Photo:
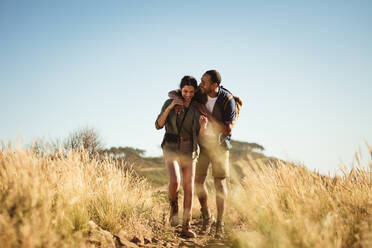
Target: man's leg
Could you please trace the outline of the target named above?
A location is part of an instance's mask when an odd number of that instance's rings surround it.
[[[210,162],[208,155],[204,149],[201,149],[200,155],[198,159],[196,167],[195,180],[195,187],[198,198],[202,209],[208,209],[208,191],[205,183],[209,164]]]
[[[228,193],[226,179],[229,174],[229,151],[220,149],[218,149],[217,153],[213,156],[212,163],[212,167],[216,192],[217,217],[216,234],[216,238],[221,238],[223,234],[223,219],[225,211],[226,206],[226,202]]]
[[[202,215],[203,219],[203,225],[201,230],[201,234],[209,233],[210,231],[211,225],[213,224],[214,220],[214,219],[210,212],[208,205],[208,192],[206,184],[206,178],[210,160],[206,150],[201,147],[201,150],[199,158],[196,167],[195,183],[195,187],[197,194],[199,202],[200,202]]]
[[[214,182],[216,191],[216,195],[217,215],[217,222],[222,222],[225,210],[226,204],[227,194],[227,189],[226,178],[214,178]]]

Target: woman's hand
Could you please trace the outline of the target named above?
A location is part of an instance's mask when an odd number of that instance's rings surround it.
[[[202,115],[201,114],[199,121],[199,122],[201,129],[206,129],[207,127],[208,122],[208,118],[206,116]]]
[[[166,121],[167,118],[169,113],[175,106],[177,107],[181,105],[182,107],[183,105],[183,100],[181,99],[174,99],[168,106],[162,114],[158,117],[157,122],[157,129],[161,129],[165,125]]]
[[[198,136],[198,138],[202,138],[203,137],[207,127],[208,122],[208,118],[206,116],[202,115],[201,115],[199,119],[200,128]]]

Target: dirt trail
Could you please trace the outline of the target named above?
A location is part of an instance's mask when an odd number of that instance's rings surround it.
[[[202,226],[202,222],[199,220],[194,220],[192,223],[192,229],[197,233],[197,237],[192,239],[186,239],[181,236],[181,224],[172,230],[174,233],[172,238],[167,241],[161,241],[156,245],[153,244],[147,247],[155,247],[153,248],[162,247],[185,247],[183,248],[190,247],[216,247],[214,248],[223,247],[233,247],[229,243],[227,239],[215,239],[213,234],[207,235],[199,235]],[[212,232],[214,235],[214,227]]]
[[[126,236],[125,232],[120,232],[114,235],[100,227],[92,221],[89,221],[89,236],[87,241],[90,247],[94,248],[98,247],[121,248],[125,247],[132,248],[147,247],[145,248],[178,247],[216,247],[214,248],[223,247],[233,247],[225,235],[226,239],[215,239],[213,235],[199,235],[195,238],[186,239],[181,236],[181,232],[182,226],[180,225],[174,228],[167,226],[161,236],[162,237],[154,237],[150,238],[137,235],[130,239]],[[202,227],[202,223],[199,219],[192,222],[192,229],[198,234]],[[215,231],[212,226],[212,233]]]
[[[148,167],[144,168],[140,168],[140,171],[147,171],[145,172],[152,171],[157,171],[166,170],[166,168],[164,167]]]

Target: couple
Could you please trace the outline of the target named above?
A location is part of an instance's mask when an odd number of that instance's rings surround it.
[[[194,190],[194,181],[196,191],[201,207],[203,221],[202,234],[209,233],[212,225],[215,221],[208,207],[208,191],[205,183],[209,165],[211,162],[216,192],[217,215],[216,232],[215,237],[220,239],[223,235],[223,217],[225,210],[227,194],[226,179],[229,173],[229,154],[231,133],[235,120],[235,101],[231,93],[220,86],[221,76],[217,70],[208,70],[202,77],[198,89],[196,79],[191,76],[183,77],[180,84],[180,89],[169,93],[170,98],[164,104],[155,124],[157,129],[165,128],[165,133],[162,145],[165,162],[170,177],[169,190],[170,208],[170,223],[173,227],[178,225],[178,193],[180,185],[180,170],[182,174],[184,195],[182,235],[193,239],[197,235],[192,231],[190,223],[192,216],[192,202]]]

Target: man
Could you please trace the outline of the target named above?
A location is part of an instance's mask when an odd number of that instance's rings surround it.
[[[217,217],[216,230],[215,237],[220,239],[223,235],[223,218],[226,206],[227,190],[226,179],[229,174],[229,150],[231,147],[230,140],[231,134],[235,119],[235,101],[232,95],[225,89],[220,86],[221,81],[221,77],[218,71],[214,70],[209,70],[202,76],[199,88],[199,96],[195,99],[199,102],[198,107],[201,113],[206,116],[208,121],[206,130],[201,136],[199,141],[200,147],[200,155],[196,166],[195,187],[199,201],[201,205],[201,209],[203,221],[202,233],[209,233],[212,225],[215,221],[210,211],[208,204],[208,191],[205,183],[209,165],[212,164],[212,174],[214,178],[214,183],[216,191]],[[176,98],[176,94],[172,93],[168,95],[172,98]]]

